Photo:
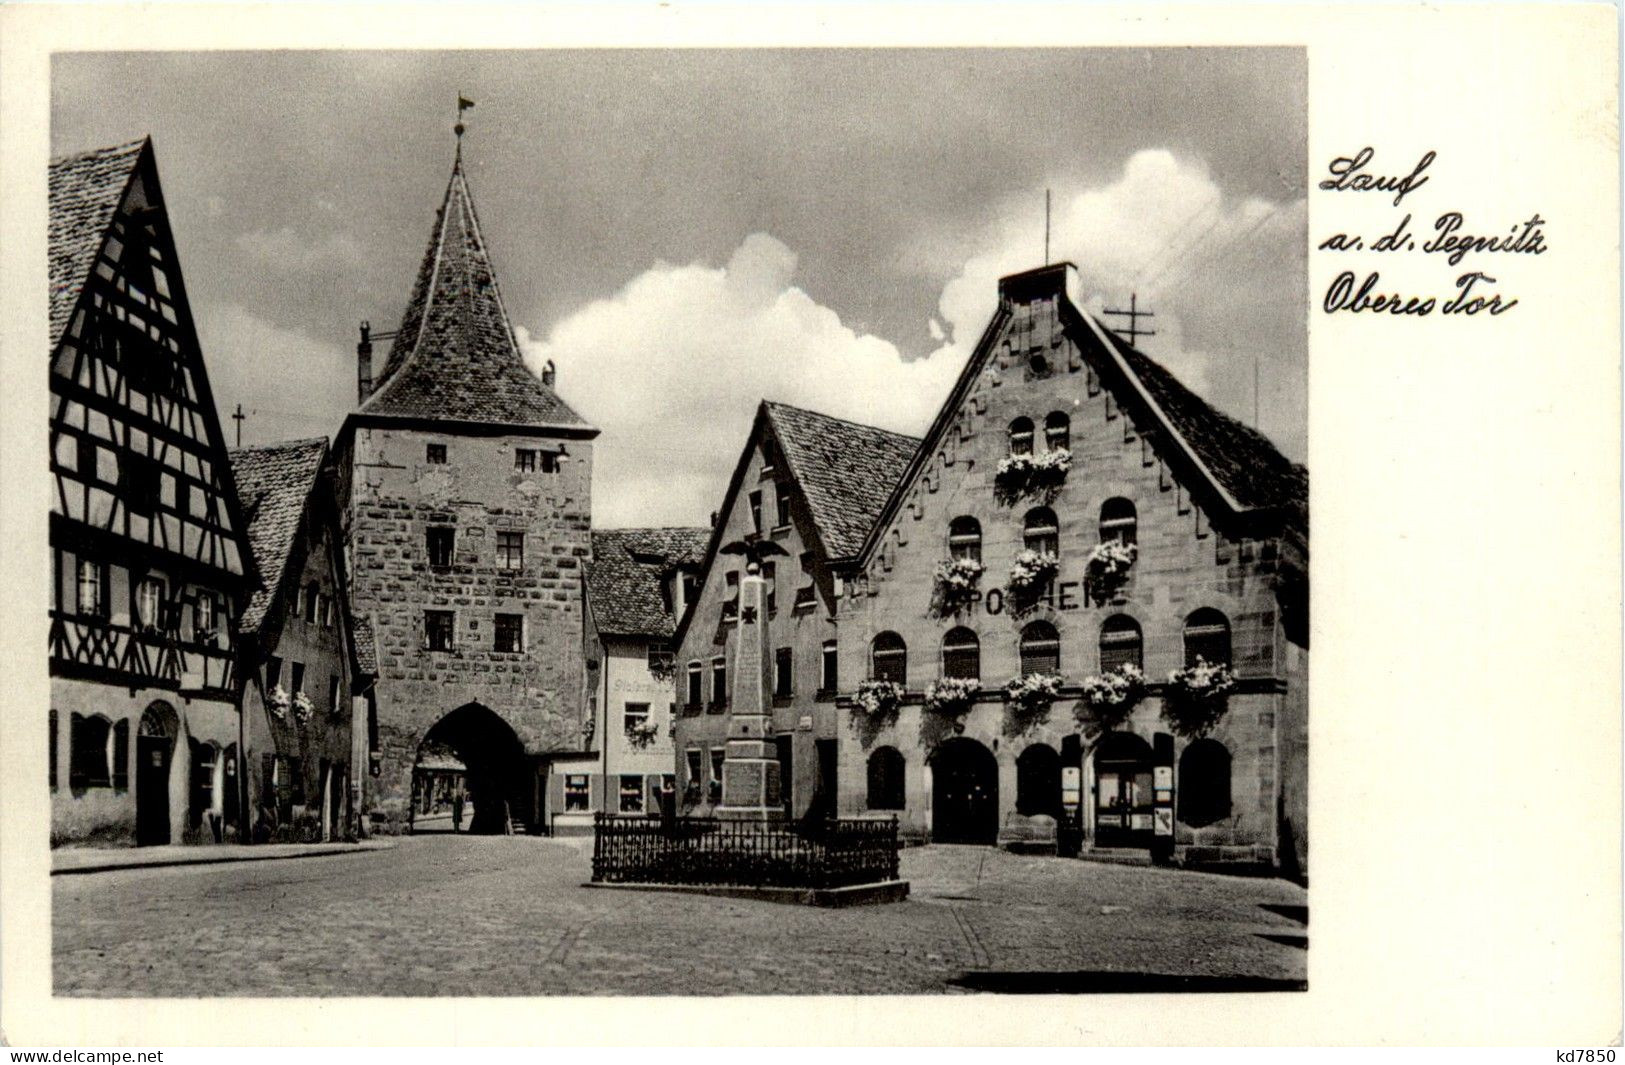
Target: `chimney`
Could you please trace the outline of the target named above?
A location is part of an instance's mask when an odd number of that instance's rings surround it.
[[[555,366],[552,360],[548,360],[544,365],[541,377],[543,384],[549,387],[553,387],[555,382],[556,374]]]
[[[370,322],[362,321],[360,325],[360,340],[357,345],[358,403],[365,402],[372,389],[372,372],[371,368],[372,346],[370,334]]]

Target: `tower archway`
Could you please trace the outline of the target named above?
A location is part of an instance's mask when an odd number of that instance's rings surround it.
[[[467,815],[464,830],[476,834],[503,834],[512,828],[522,829],[533,822],[533,795],[523,745],[510,725],[488,707],[471,702],[444,715],[422,737],[414,770],[415,791],[429,774],[419,770],[426,758],[433,760],[436,753],[450,750],[463,768],[459,785],[466,798]]]

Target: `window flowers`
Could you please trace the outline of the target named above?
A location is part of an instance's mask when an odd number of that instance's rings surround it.
[[[1223,663],[1209,663],[1199,656],[1194,665],[1171,671],[1164,694],[1163,717],[1175,734],[1184,737],[1198,737],[1206,734],[1216,725],[1227,709],[1228,695],[1235,687],[1235,678],[1231,668]]]
[[[1132,663],[1123,663],[1118,669],[1101,674],[1085,677],[1081,683],[1083,693],[1075,715],[1079,724],[1087,730],[1108,731],[1121,725],[1145,695],[1145,677],[1143,671]]]
[[[1058,556],[1026,548],[1017,555],[1012,565],[1006,587],[1006,595],[1011,601],[1013,612],[1019,615],[1032,609],[1040,595],[1053,579],[1058,569]]]
[[[291,698],[288,692],[280,684],[273,687],[266,695],[266,704],[272,716],[279,720],[285,720],[291,705]]]
[[[1016,727],[1012,732],[1017,733],[1046,717],[1064,682],[1062,674],[1050,672],[1035,672],[1013,679],[1004,686],[1008,702],[1007,711]]]
[[[626,725],[625,734],[633,746],[641,749],[651,746],[659,736],[659,724],[648,718]]]
[[[902,699],[904,692],[902,685],[890,680],[867,680],[859,684],[855,697],[856,707],[859,712],[871,718],[877,718],[889,715],[896,710]]]
[[[946,715],[959,716],[969,711],[981,689],[979,681],[971,678],[955,677],[945,677],[931,682],[925,693],[925,708],[929,711]]]
[[[1022,454],[1010,455],[1000,460],[994,479],[995,499],[1004,506],[1011,506],[1027,497],[1037,497],[1046,503],[1052,502],[1059,489],[1064,483],[1072,465],[1071,451],[1064,448],[1053,448],[1040,454]]]
[[[1098,544],[1090,553],[1087,560],[1085,582],[1087,592],[1098,605],[1113,597],[1127,580],[1129,572],[1137,557],[1137,546],[1114,539],[1108,539]]]
[[[292,703],[295,719],[301,725],[309,724],[314,715],[314,705],[307,693],[300,691],[293,696]]]
[[[935,582],[931,608],[934,616],[941,617],[956,615],[974,601],[980,577],[984,571],[984,565],[978,560],[967,558],[952,558],[937,563],[934,573]]]

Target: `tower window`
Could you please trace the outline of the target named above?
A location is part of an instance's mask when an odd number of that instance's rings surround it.
[[[426,550],[430,567],[446,568],[452,565],[455,541],[455,530],[450,527],[431,527],[426,530]]]
[[[429,651],[451,651],[453,647],[454,616],[451,611],[425,611],[424,618],[426,643]]]
[[[499,532],[496,537],[497,560],[499,568],[507,570],[519,570],[523,568],[524,532]]]
[[[494,649],[499,652],[516,653],[523,650],[523,614],[496,614],[495,618],[494,631]]]
[[[448,460],[447,445],[440,443],[428,443],[426,449],[426,463],[433,465],[446,464]]]

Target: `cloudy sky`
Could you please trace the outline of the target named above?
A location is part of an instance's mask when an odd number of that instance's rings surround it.
[[[595,453],[595,524],[700,524],[718,503],[759,398],[772,398],[908,432],[924,431],[994,307],[997,277],[1042,263],[1045,188],[1053,190],[1052,257],[1078,263],[1093,307],[1125,305],[1132,292],[1157,315],[1141,347],[1221,408],[1252,423],[1257,360],[1260,426],[1295,460],[1306,454],[1305,61],[1300,49],[1071,50],[613,51],[386,53],[68,54],[53,61],[52,150],[57,155],[152,134],[213,387],[223,413],[244,406],[244,443],[333,434],[353,404],[356,323],[391,329],[399,318],[450,171],[456,96],[473,98],[464,160],[509,309],[532,364],[555,361],[562,396],[603,431]]]

